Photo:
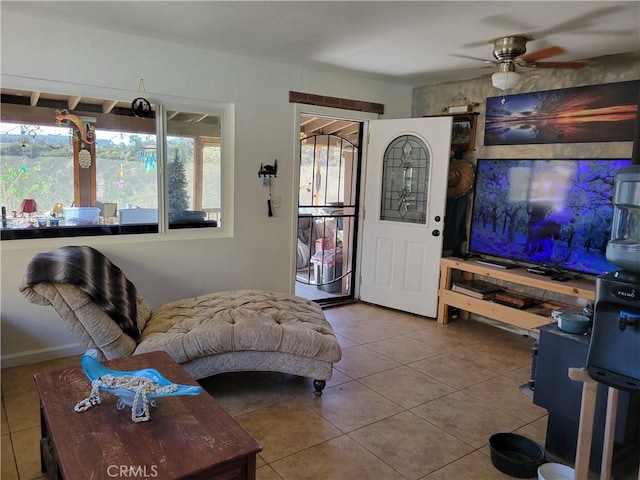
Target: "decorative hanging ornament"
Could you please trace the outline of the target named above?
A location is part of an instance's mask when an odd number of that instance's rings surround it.
[[[91,166],[92,162],[91,155],[89,151],[85,149],[81,149],[78,155],[78,161],[81,168],[88,168]]]
[[[132,105],[132,112],[138,117],[148,118],[151,114],[151,106],[150,102],[146,99],[142,97],[138,97],[133,100]]]
[[[152,112],[151,104],[146,98],[142,97],[136,97],[132,102],[131,107],[134,114],[138,117],[146,118],[151,116]],[[138,87],[138,92],[142,91],[146,93],[143,79],[140,79]]]
[[[124,188],[124,184],[125,162],[124,156],[121,155],[120,158],[120,170],[119,168],[120,179],[118,183],[119,188],[122,189]]]
[[[145,169],[147,173],[156,168],[157,160],[155,147],[144,147],[140,153],[140,157],[143,163]]]

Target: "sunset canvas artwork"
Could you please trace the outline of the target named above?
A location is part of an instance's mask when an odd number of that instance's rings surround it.
[[[509,145],[633,141],[640,89],[640,80],[615,83],[487,98],[484,145]]]

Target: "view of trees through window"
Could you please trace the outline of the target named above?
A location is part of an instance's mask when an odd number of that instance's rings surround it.
[[[105,111],[108,101],[89,99],[94,102],[78,105],[78,116],[51,106],[54,100],[46,100],[41,107],[28,104],[29,98],[17,94],[12,102],[4,103],[14,96],[3,91],[3,120],[0,124],[0,201],[6,213],[7,221],[3,228],[23,229],[38,226],[34,218],[48,219],[54,217],[65,219],[59,208],[80,207],[101,207],[99,224],[118,224],[118,212],[140,208],[157,212],[163,189],[159,190],[157,141],[153,118],[137,118],[126,107],[112,108],[112,115]],[[222,206],[222,177],[220,138],[220,116],[168,110],[167,115],[166,160],[167,203],[170,228],[220,226]],[[23,199],[34,199],[37,205],[36,212],[28,212],[28,221],[22,211]],[[87,132],[79,132],[77,125],[89,118],[92,123],[86,123]],[[73,125],[58,120],[60,116],[72,119]],[[105,204],[111,205],[108,219]],[[82,134],[91,133],[90,139]]]
[[[10,212],[18,211],[23,199],[32,198],[38,203],[38,212],[51,210],[54,204],[59,203],[69,208],[74,204],[73,155],[73,139],[70,129],[31,125],[30,126],[0,123],[0,155],[2,160],[0,174],[0,192],[2,205]],[[154,135],[141,136],[125,132],[100,131],[96,130],[96,198],[102,202],[117,203],[119,207],[157,207],[156,139]]]
[[[38,125],[20,125],[0,123],[0,152],[0,202],[8,212],[17,212],[24,198],[34,198],[41,207],[49,209],[57,202],[67,198],[67,206],[73,201],[73,174],[71,137],[69,128],[63,133],[46,134]]]
[[[155,135],[147,135],[143,136],[121,132],[117,133],[109,132],[113,137],[105,141],[96,140],[96,200],[105,203],[116,203],[119,208],[157,208],[157,170],[156,139]],[[59,198],[67,206],[69,203]]]
[[[317,142],[301,143],[300,189],[299,200],[299,206],[321,206],[329,204],[344,203],[345,160],[344,162],[345,149],[342,145],[336,146],[318,146]]]

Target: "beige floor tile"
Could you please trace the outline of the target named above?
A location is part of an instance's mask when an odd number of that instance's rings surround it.
[[[546,434],[546,429],[541,429],[537,427],[532,423],[524,426],[512,432],[521,435],[530,439],[544,447]]]
[[[462,458],[427,476],[423,480],[507,480],[514,478],[501,472],[493,466],[489,457],[478,451],[476,451]]]
[[[328,380],[327,379],[326,388],[338,385],[352,381],[352,379],[334,368],[332,373],[332,377]]]
[[[333,332],[340,345],[342,349],[360,345],[360,343],[352,340],[346,337],[341,335],[337,332]]]
[[[407,479],[418,479],[471,452],[474,448],[409,412],[404,412],[350,433],[349,436],[354,439],[372,453],[399,472]]]
[[[451,354],[443,354],[408,365],[410,367],[454,388],[458,389],[462,389],[488,379],[495,377],[497,374],[491,370],[481,367],[474,363]]]
[[[437,328],[438,324],[436,320],[432,318],[428,318],[416,315],[413,315],[402,312],[395,311],[389,320],[393,324],[394,328],[400,329],[404,332],[411,332],[431,328]]]
[[[67,357],[15,367],[2,369],[2,374],[1,381],[3,396],[27,392],[31,391],[35,391],[35,383],[33,377],[35,373],[57,370],[70,366],[80,366],[80,356],[71,356]]]
[[[400,364],[386,356],[378,353],[366,346],[357,346],[344,349],[342,353],[342,359],[334,365],[335,369],[351,378],[356,379],[394,368],[400,366]]]
[[[263,451],[259,454],[268,464],[277,460],[341,435],[341,431],[325,420],[319,415],[308,408],[298,403],[294,405],[284,404],[275,405],[235,417],[263,446]]]
[[[523,426],[526,422],[481,402],[470,396],[459,392],[454,393],[440,398],[412,409],[411,411],[433,424],[475,448],[481,448],[495,432],[511,432]]]
[[[452,354],[495,372],[504,374],[531,364],[531,356],[528,350],[523,351],[523,347],[511,346],[499,347],[493,344],[487,343],[478,343],[480,344],[469,345],[462,348],[457,348],[451,351]]]
[[[546,415],[546,410],[538,406],[533,404],[533,401],[519,390],[520,382],[511,378],[501,375],[477,384],[463,390],[464,393],[474,397],[475,399],[492,406],[528,423],[536,420]]]
[[[8,395],[13,395],[31,391],[35,391],[35,384],[33,378],[33,374],[37,371],[33,365],[26,365],[24,366],[2,369],[1,384],[3,400]]]
[[[532,342],[531,337],[505,329],[500,328],[490,324],[480,321],[470,319],[458,322],[453,322],[452,327],[453,332],[459,329],[464,333],[472,336],[475,343],[494,343],[500,345],[507,343],[517,342],[524,340]]]
[[[269,465],[267,465],[257,468],[256,473],[256,480],[282,480],[282,477],[275,472]]]
[[[510,378],[517,380],[520,385],[527,383],[531,378],[531,363],[529,359],[527,365],[509,372],[504,373],[504,375]]]
[[[409,364],[438,354],[441,350],[435,350],[425,347],[425,344],[411,338],[411,333],[373,342],[366,344],[366,347],[384,355],[402,364]]]
[[[449,337],[454,338],[467,345],[478,343],[486,342],[497,338],[501,338],[506,332],[478,321],[467,319],[469,320],[457,320],[444,325],[438,324],[439,328],[439,333],[445,334]]]
[[[40,427],[36,427],[30,429],[17,432],[11,434],[11,440],[12,440],[17,467],[20,479],[34,479],[42,476],[39,452],[39,448],[41,436],[41,432]]]
[[[338,325],[333,328],[336,335],[343,337],[359,345],[360,345],[380,340],[399,335],[397,331],[390,326],[373,325],[368,322],[356,322],[342,325]]]
[[[377,316],[367,319],[365,323],[370,326],[376,328],[389,332],[389,337],[401,334],[408,334],[411,332],[437,327],[437,322],[433,319],[392,310],[383,310],[386,314]]]
[[[40,418],[39,397],[36,391],[33,391],[23,392],[16,395],[10,395],[6,397],[4,402],[10,431],[11,433],[40,426]],[[69,408],[73,408],[72,404]]]
[[[453,388],[435,380],[409,367],[403,366],[362,378],[358,381],[405,408],[411,408],[443,396],[453,392]]]
[[[348,436],[344,435],[273,463],[272,468],[285,480],[353,480],[357,479],[378,480],[405,480],[402,475],[394,470]]]
[[[386,310],[360,302],[347,305],[342,305],[325,308],[323,310],[327,319],[333,327],[335,326],[365,321],[384,315]]]
[[[395,314],[398,311],[396,310],[384,307],[380,307],[370,303],[364,302],[359,302],[354,305],[354,310],[360,317],[360,318],[368,320]]]
[[[321,397],[312,398],[305,396],[301,396],[296,400],[311,409],[338,428],[346,433],[395,414],[403,410],[400,406],[358,382],[354,381],[327,389]]]
[[[532,358],[532,350],[536,340],[531,337],[516,334],[507,332],[497,329],[503,332],[505,339],[498,339],[498,338],[486,341],[485,343],[494,347],[498,350],[519,357],[521,361],[529,366]]]
[[[548,420],[548,415],[545,415],[545,416],[531,423],[533,426],[546,432]]]
[[[6,434],[2,434],[0,446],[1,454],[1,458],[0,471],[2,480],[17,480],[19,479],[10,435]]]
[[[448,326],[437,324],[435,328],[421,330],[411,333],[411,338],[423,344],[430,356],[449,352],[453,349],[464,347],[468,345],[470,340],[455,332],[447,330]]]
[[[353,305],[341,305],[322,309],[326,318],[333,327],[350,323],[356,322],[361,320],[362,318],[354,312]]]
[[[488,443],[481,448],[477,450],[477,451],[481,452],[488,457],[490,457],[491,454],[489,444],[488,446]]]
[[[1,410],[0,408],[1,416],[1,434],[4,435],[9,433],[9,426],[5,408],[4,405],[4,400],[3,398],[1,405]]]

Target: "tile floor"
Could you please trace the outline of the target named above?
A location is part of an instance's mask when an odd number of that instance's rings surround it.
[[[444,326],[428,319],[360,303],[324,309],[343,348],[343,359],[335,365],[333,378],[329,381],[322,397],[315,397],[310,379],[271,373],[224,374],[202,382],[206,389],[243,425],[260,441],[265,449],[259,454],[257,480],[337,480],[341,479],[398,480],[489,480],[510,479],[492,467],[486,442],[491,434],[503,431],[518,432],[540,443],[545,441],[546,411],[536,406],[518,388],[529,380],[533,339],[474,321],[457,321]],[[2,370],[2,480],[42,479],[38,450],[40,436],[38,402],[32,376],[35,372],[79,364],[78,357]]]

